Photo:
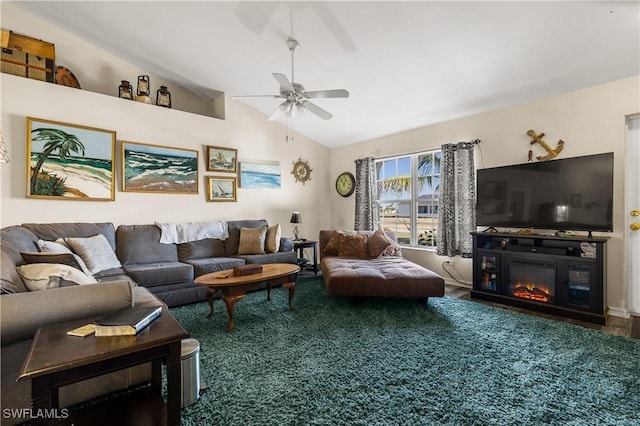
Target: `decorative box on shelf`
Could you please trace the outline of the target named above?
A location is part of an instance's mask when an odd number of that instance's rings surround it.
[[[47,82],[55,83],[55,48],[54,44],[19,34],[4,29],[0,31],[0,45],[2,49],[1,58],[1,70],[2,72]]]

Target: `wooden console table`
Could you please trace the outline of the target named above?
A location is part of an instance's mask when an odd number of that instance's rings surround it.
[[[161,316],[136,336],[100,337],[95,336],[79,337],[68,336],[66,332],[82,325],[92,322],[95,318],[71,321],[40,328],[35,336],[18,380],[32,379],[32,407],[34,412],[59,409],[58,391],[60,387],[107,373],[152,361],[152,390],[160,394],[162,386],[162,361],[166,359],[168,400],[167,407],[167,425],[180,425],[181,385],[181,340],[188,337],[188,334],[171,314],[164,310]],[[31,425],[47,425],[51,420],[44,417],[31,419]]]

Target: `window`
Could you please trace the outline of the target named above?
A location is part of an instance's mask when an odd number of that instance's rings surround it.
[[[385,228],[395,231],[399,242],[404,245],[435,247],[438,216],[438,195],[440,179],[440,165],[441,153],[439,149],[420,153],[376,160],[376,181],[378,208],[377,212],[379,221]]]

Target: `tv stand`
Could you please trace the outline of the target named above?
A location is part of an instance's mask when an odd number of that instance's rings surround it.
[[[473,286],[471,297],[539,311],[599,324],[605,324],[605,284],[604,273],[606,240],[580,236],[557,236],[485,232],[473,232],[474,251],[473,256]]]

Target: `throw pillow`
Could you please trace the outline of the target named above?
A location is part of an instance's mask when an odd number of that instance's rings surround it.
[[[97,282],[94,278],[86,275],[77,269],[68,265],[54,264],[49,264],[37,263],[18,266],[16,270],[29,290],[34,291],[58,287],[60,286],[61,280],[72,281],[78,284],[92,284]]]
[[[335,255],[337,256],[339,254],[341,243],[342,245],[342,239],[345,234],[343,231],[334,230],[331,237],[325,245],[323,250],[324,254]]]
[[[77,260],[80,258],[72,253],[51,253],[29,252],[20,252],[21,255],[26,264],[32,264],[40,263],[57,264],[61,264],[70,266],[82,271],[82,269]]]
[[[267,230],[267,225],[255,228],[249,228],[241,227],[240,232],[238,255],[248,255],[263,254],[265,253],[264,249]]]
[[[91,274],[95,274],[109,269],[118,268],[122,266],[105,236],[101,234],[98,234],[87,238],[66,238],[65,242],[82,258]]]
[[[61,237],[55,241],[38,240],[37,244],[39,249],[43,253],[67,253],[72,254],[75,258],[76,262],[81,270],[87,275],[91,275],[91,273],[87,267],[85,263],[80,256],[72,252],[72,251],[67,244]],[[77,267],[75,265],[65,262],[59,262],[55,261],[47,262],[30,262],[25,259],[25,262],[30,263],[61,263],[68,264],[72,266]]]
[[[338,256],[342,257],[353,258],[369,258],[369,254],[367,246],[367,235],[363,234],[359,234],[344,234],[339,248]]]
[[[281,228],[279,224],[278,224],[268,227],[267,231],[266,240],[266,253],[274,253],[278,251],[280,246],[281,236]]]
[[[368,238],[368,250],[369,256],[373,258],[381,256],[401,256],[400,246],[382,230],[378,229]]]

